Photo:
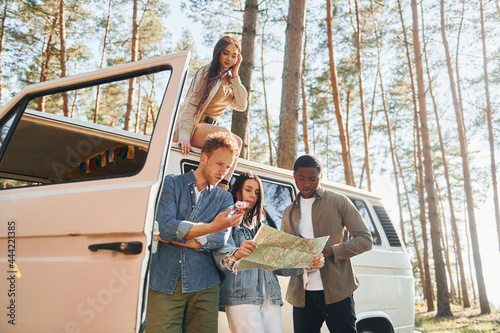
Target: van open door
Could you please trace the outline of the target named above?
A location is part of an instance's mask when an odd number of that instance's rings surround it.
[[[189,52],[184,52],[158,58],[121,65],[94,72],[37,84],[25,88],[0,113],[0,257],[2,272],[0,280],[1,332],[139,332],[143,330],[153,221],[167,158],[173,124],[189,60]]]

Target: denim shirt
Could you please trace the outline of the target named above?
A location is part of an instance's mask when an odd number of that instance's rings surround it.
[[[219,304],[220,310],[223,311],[225,306],[245,304],[251,304],[262,305],[264,301],[264,292],[267,292],[272,303],[278,305],[283,305],[279,282],[276,275],[283,275],[288,276],[302,273],[302,269],[282,269],[275,271],[269,273],[262,269],[247,269],[234,274],[224,266],[222,264],[222,259],[234,253],[245,240],[252,240],[254,237],[252,231],[243,220],[239,226],[232,228],[231,234],[225,247],[213,252],[214,258],[220,270],[221,280],[221,290]]]
[[[192,171],[186,174],[166,176],[157,212],[157,219],[159,226],[159,235],[161,239],[183,243],[188,242],[184,238],[194,224],[201,222],[206,223],[212,222],[219,213],[223,212],[233,204],[232,196],[227,192],[216,186],[208,185],[201,191],[197,202],[195,195],[196,180]],[[230,235],[230,228],[220,232],[206,236],[206,242],[201,249],[197,250],[163,242],[158,242],[157,252],[152,255],[151,268],[150,287],[157,291],[172,294],[180,277],[181,277],[183,293],[196,292],[210,288],[220,283],[218,271],[214,262],[211,251],[222,247]]]

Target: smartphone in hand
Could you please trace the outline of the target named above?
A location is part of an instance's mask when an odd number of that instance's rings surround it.
[[[244,211],[248,205],[248,203],[244,201],[238,201],[233,205],[231,207],[231,211],[227,216],[227,217],[231,217],[233,215]]]

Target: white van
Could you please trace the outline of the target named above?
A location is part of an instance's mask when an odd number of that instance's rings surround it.
[[[0,325],[0,332],[140,332],[144,330],[150,252],[156,207],[165,174],[185,172],[198,164],[199,156],[196,152],[184,158],[176,148],[170,148],[172,129],[187,71],[189,53],[184,52],[33,85],[24,89],[0,111],[0,219],[3,225],[0,229],[0,255],[4,276],[0,281],[0,302],[5,310]],[[414,319],[414,296],[412,271],[408,258],[378,197],[352,187],[325,182],[322,186],[344,193],[352,199],[369,225],[374,237],[374,249],[353,259],[361,285],[355,296],[360,332],[412,332]],[[289,171],[239,159],[237,172],[251,170],[260,175],[264,183],[267,210],[278,225],[283,211],[298,192]],[[283,309],[283,332],[292,332],[291,308],[287,303]],[[127,101],[130,80],[138,82],[133,102]],[[226,317],[222,314],[220,320],[220,332],[227,331]],[[127,115],[127,103],[140,111]],[[280,280],[285,294],[287,278]],[[130,130],[123,130],[126,122]]]

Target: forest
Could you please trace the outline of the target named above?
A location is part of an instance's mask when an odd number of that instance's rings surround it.
[[[179,0],[177,5],[190,22],[204,26],[201,37],[186,27],[179,38],[173,38],[171,2],[163,0],[3,0],[0,6],[0,108],[26,85],[185,50],[191,50],[190,77],[200,67],[210,61],[210,55],[202,54],[196,48],[197,42],[212,48],[220,35],[235,35],[241,40],[243,61],[239,76],[249,92],[249,105],[245,112],[226,112],[220,123],[244,139],[240,157],[291,170],[294,159],[304,153],[321,156],[327,179],[372,191],[373,182],[386,180],[397,196],[391,209],[398,216],[394,222],[409,253],[414,269],[416,296],[431,311],[437,310],[437,317],[452,316],[451,303],[467,308],[476,303],[482,314],[491,313],[491,302],[483,273],[485,269],[480,251],[482,244],[478,231],[486,221],[477,218],[478,206],[490,201],[489,233],[494,234],[496,257],[500,248],[500,213],[497,180],[500,122],[500,0],[457,1],[401,0]],[[63,105],[64,115],[96,122],[109,122],[124,129],[145,133],[150,117],[155,118],[150,104],[136,102],[148,98],[146,89],[141,89],[141,82],[130,80],[128,101],[114,100],[99,101],[99,92],[87,98],[91,109],[78,107],[68,95]],[[127,117],[116,119],[106,105],[127,104]],[[33,108],[52,113],[41,99]],[[278,96],[272,86],[281,86]]]

